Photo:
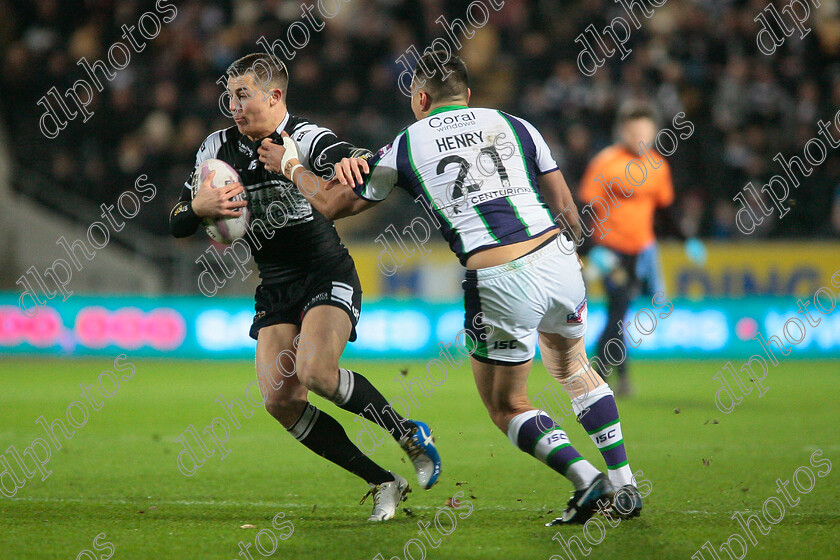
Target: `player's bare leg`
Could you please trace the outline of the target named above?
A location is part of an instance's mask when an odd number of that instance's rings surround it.
[[[310,390],[355,414],[360,414],[381,426],[398,440],[410,430],[411,426],[408,421],[395,413],[380,392],[362,375],[339,367],[339,360],[351,335],[352,324],[346,312],[341,308],[331,305],[320,305],[310,309],[303,318],[298,356],[298,374],[301,380]]]
[[[587,520],[597,508],[597,499],[612,498],[612,489],[605,476],[579,454],[571,444],[566,434],[552,418],[542,411],[534,408],[527,396],[527,380],[532,361],[514,367],[487,363],[471,358],[473,372],[480,396],[496,426],[508,435],[511,442],[521,450],[532,455],[571,481],[575,488],[575,493],[559,523],[581,523]]]
[[[527,395],[527,381],[532,365],[531,360],[525,364],[513,366],[502,366],[490,364],[471,359],[472,369],[479,394],[494,424],[502,431],[506,433],[511,420],[518,415],[535,409],[532,405]]]
[[[393,475],[376,464],[352,443],[343,428],[336,420],[307,402],[308,389],[301,381],[297,371],[301,365],[295,363],[295,339],[298,334],[297,326],[289,324],[279,324],[261,328],[258,337],[256,357],[258,377],[262,379],[262,387],[267,391],[265,405],[268,412],[275,418],[301,443],[316,453],[363,479],[373,487],[387,483],[396,487],[393,493],[402,496],[403,489],[407,490],[407,483],[402,479],[403,487]],[[381,521],[391,518],[396,507],[388,507],[388,495],[375,500],[375,508],[370,520]],[[376,509],[384,499],[386,508]]]
[[[642,508],[641,497],[636,489],[624,446],[620,420],[613,393],[608,384],[589,367],[583,338],[567,338],[557,334],[540,332],[539,341],[543,362],[547,370],[564,388],[571,398],[573,408],[580,422],[600,451],[607,465],[610,481],[616,492],[614,508],[620,517],[633,517],[639,515]]]
[[[583,337],[577,338],[567,338],[557,334],[539,332],[539,343],[543,363],[549,373],[553,377],[561,384],[572,399],[591,393],[607,383],[591,369],[583,369],[582,365],[588,363]]]
[[[394,411],[386,399],[362,374],[339,367],[339,360],[350,337],[352,326],[349,316],[343,309],[332,305],[320,305],[312,308],[304,316],[298,350],[298,374],[305,385],[311,390],[348,411],[360,415],[389,432],[404,449],[411,459],[422,487],[428,490],[436,483],[440,474],[440,459],[428,426],[422,422],[404,418]]]
[[[301,383],[296,374],[294,339],[299,335],[298,327],[291,324],[278,324],[260,328],[256,351],[257,376],[265,393],[265,409],[288,430],[300,417],[306,406],[308,389]]]

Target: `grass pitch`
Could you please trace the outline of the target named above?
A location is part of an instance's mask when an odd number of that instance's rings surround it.
[[[450,496],[461,489],[475,509],[446,537],[429,527],[438,548],[426,545],[426,559],[568,559],[554,535],[585,537],[580,527],[546,528],[542,524],[560,514],[569,496],[570,485],[539,462],[517,450],[490,423],[476,393],[468,366],[449,371],[446,381],[426,397],[416,390],[419,407],[412,406],[411,416],[432,424],[444,462],[441,482],[427,493],[416,488],[393,521],[375,526],[365,522],[371,505],[358,506],[365,484],[298,445],[260,408],[231,433],[229,456],[220,462],[218,451],[190,478],[176,468],[177,438],[190,424],[200,431],[223,412],[215,398],[244,398],[246,384],[253,378],[252,363],[132,360],[137,372],[66,442],[45,467],[54,472],[43,482],[37,474],[11,498],[0,496],[0,559],[107,558],[111,542],[115,559],[241,559],[239,542],[251,543],[251,558],[264,558],[253,543],[260,529],[273,530],[270,521],[281,511],[294,527],[293,535],[279,542],[272,558],[295,559],[406,559],[405,543],[418,536],[418,521],[429,522]],[[776,478],[787,480],[820,448],[833,465],[830,474],[816,478],[813,490],[803,495],[790,486],[792,497],[802,499],[795,508],[785,504],[785,517],[762,536],[753,524],[757,545],[748,542],[748,559],[836,559],[840,534],[840,446],[836,430],[840,417],[837,363],[788,360],[773,370],[765,382],[770,390],[760,400],[754,390],[730,415],[721,414],[712,403],[716,386],[712,378],[723,362],[633,362],[632,369],[638,396],[618,400],[631,466],[653,485],[641,518],[606,529],[602,542],[587,554],[573,547],[574,557],[611,559],[690,558],[708,539],[716,550],[735,533],[745,534],[731,516],[738,511],[761,516],[762,503],[776,493]],[[0,445],[22,450],[45,433],[34,420],[63,417],[68,404],[81,398],[79,383],[94,384],[100,372],[113,367],[111,360],[8,360],[0,361]],[[366,374],[389,397],[407,395],[393,379],[408,365],[407,380],[422,373],[425,364],[350,362],[346,365]],[[388,441],[373,454],[376,461],[415,482],[413,471],[394,442]],[[604,462],[580,425],[568,419],[562,423],[576,447],[601,469]],[[349,414],[315,397],[312,401],[342,422],[353,440],[360,429]],[[549,381],[539,365],[531,376],[532,395]],[[414,560],[422,558],[418,546],[407,548]],[[263,533],[262,550],[271,550],[271,539]],[[21,472],[7,452],[12,469]]]

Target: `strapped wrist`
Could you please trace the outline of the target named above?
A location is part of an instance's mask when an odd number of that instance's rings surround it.
[[[288,173],[288,178],[293,181],[294,181],[294,175],[295,171],[299,168],[305,169],[305,167],[300,163],[295,163],[291,168]]]

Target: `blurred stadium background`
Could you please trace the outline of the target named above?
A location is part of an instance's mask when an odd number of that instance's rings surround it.
[[[6,204],[0,219],[6,237],[0,249],[1,347],[4,352],[66,354],[111,353],[118,347],[148,355],[248,357],[253,346],[245,334],[257,275],[233,277],[211,301],[199,294],[195,278],[203,270],[196,260],[211,242],[203,235],[176,241],[167,235],[167,215],[190,171],[197,147],[208,133],[231,124],[219,111],[220,77],[232,59],[259,49],[258,38],[285,38],[288,25],[301,17],[298,2],[232,0],[177,3],[178,15],[93,98],[90,121],[73,120],[51,141],[39,131],[40,99],[53,85],[62,92],[86,74],[76,61],[105,59],[123,23],[134,24],[153,1],[0,0],[0,72],[3,132],[0,144],[0,185]],[[791,37],[769,58],[756,49],[754,16],[765,6],[760,2],[670,0],[632,34],[628,59],[613,56],[590,80],[574,64],[580,47],[573,39],[591,22],[599,30],[623,9],[608,1],[564,2],[509,0],[460,50],[472,73],[475,106],[496,106],[530,119],[545,134],[573,191],[589,158],[611,141],[615,108],[626,99],[645,99],[660,109],[663,123],[682,110],[697,128],[670,159],[678,195],[672,222],[661,227],[664,272],[670,298],[693,298],[636,353],[656,357],[686,351],[704,355],[738,355],[750,350],[755,331],[777,333],[785,316],[795,312],[795,297],[812,295],[840,265],[840,159],[833,154],[790,195],[791,212],[780,221],[774,213],[749,237],[735,229],[735,195],[750,181],[759,186],[781,170],[773,155],[801,155],[804,143],[816,134],[817,119],[830,120],[840,104],[840,14],[836,0],[826,0],[808,19],[813,31],[803,39]],[[376,149],[412,120],[406,100],[397,90],[398,59],[412,43],[421,50],[444,32],[436,17],[463,18],[467,2],[355,0],[341,4],[341,12],[290,61],[289,111],[304,115],[358,144]],[[431,243],[425,260],[415,252],[395,276],[382,276],[375,263],[383,246],[372,241],[392,222],[400,229],[419,211],[408,197],[396,196],[373,212],[338,224],[358,263],[366,298],[360,341],[350,348],[354,356],[425,356],[459,324],[461,270],[442,242]],[[16,307],[27,268],[42,271],[66,255],[56,240],[85,239],[88,226],[101,218],[100,203],[112,204],[144,173],[158,192],[80,271],[73,270],[70,299],[52,298],[33,321],[24,321]],[[802,355],[836,355],[840,348],[840,314],[799,345]],[[706,267],[694,267],[669,240],[676,229],[708,241],[709,255]],[[232,322],[242,335],[213,340],[217,325]],[[604,318],[597,303],[593,307],[593,331],[599,330]],[[101,301],[100,293],[131,297]],[[596,301],[601,288],[593,283],[589,292]]]
[[[284,38],[289,25],[300,18],[300,2],[279,0],[178,0],[176,17],[92,99],[90,120],[74,119],[51,141],[41,134],[39,101],[53,86],[62,92],[86,75],[77,60],[97,61],[155,2],[130,0],[0,0],[0,230],[0,429],[3,445],[22,449],[44,434],[35,418],[61,418],[87,382],[125,353],[140,374],[49,462],[53,478],[28,480],[15,498],[0,497],[0,558],[72,558],[103,530],[124,558],[235,558],[237,540],[254,538],[241,524],[266,527],[281,507],[297,529],[278,554],[282,558],[391,558],[416,531],[414,515],[431,515],[458,489],[474,500],[476,511],[430,558],[558,558],[559,548],[541,524],[555,517],[568,488],[545,485],[546,471],[512,448],[487,420],[465,364],[431,398],[420,397],[420,417],[433,423],[445,462],[443,482],[427,494],[413,493],[409,508],[385,527],[365,527],[358,481],[291,443],[269,416],[258,412],[231,436],[232,455],[222,464],[215,455],[192,479],[177,473],[178,438],[188,425],[202,427],[221,414],[216,396],[239,397],[253,375],[254,342],[248,338],[257,274],[230,277],[212,299],[198,292],[199,259],[212,244],[203,233],[182,241],[168,236],[168,216],[204,137],[231,124],[218,108],[223,73],[232,60],[259,49],[258,38]],[[759,188],[781,170],[773,155],[802,155],[803,146],[840,108],[840,1],[824,0],[811,13],[807,37],[789,36],[772,57],[757,51],[755,18],[765,1],[668,0],[632,35],[626,60],[614,56],[590,79],[578,72],[576,37],[591,23],[599,30],[625,11],[614,1],[508,0],[460,51],[472,73],[473,105],[498,107],[529,119],[543,132],[574,193],[589,159],[611,141],[615,108],[628,99],[650,100],[667,123],[682,110],[697,128],[670,159],[677,192],[672,221],[661,223],[662,266],[674,312],[632,353],[636,397],[619,399],[632,461],[656,486],[641,519],[613,531],[592,558],[690,558],[706,539],[720,544],[738,529],[731,512],[757,509],[778,476],[790,476],[818,447],[837,460],[837,359],[840,355],[840,311],[826,314],[769,377],[770,390],[760,401],[754,392],[729,416],[715,408],[716,374],[728,358],[737,364],[762,351],[755,334],[779,335],[787,318],[797,316],[797,301],[827,286],[840,265],[840,158],[834,153],[791,193],[789,215],[768,217],[749,237],[737,231],[733,198],[750,181]],[[436,18],[464,18],[467,1],[349,0],[290,62],[289,108],[359,145],[377,149],[413,120],[405,97],[397,91],[398,59],[412,43],[420,50],[445,33]],[[437,238],[424,259],[416,251],[392,277],[383,275],[376,264],[384,246],[374,240],[392,223],[400,231],[420,210],[401,193],[369,213],[336,224],[358,267],[365,293],[358,341],[348,346],[348,365],[374,378],[388,397],[404,396],[405,375],[421,375],[426,360],[439,354],[438,341],[452,342],[463,321],[461,267]],[[750,552],[750,559],[837,558],[837,484],[820,480],[816,490]],[[67,254],[57,241],[87,240],[87,230],[143,174],[157,192],[118,233],[71,277],[69,298],[43,296],[35,278]],[[590,345],[606,322],[598,282],[590,285]],[[676,233],[703,238],[709,251],[705,266],[691,264]],[[25,317],[18,305],[30,286],[44,304],[34,318]],[[0,481],[8,493],[16,465],[0,453]],[[396,450],[385,445],[375,457],[404,470]],[[549,381],[540,364],[531,379],[533,394]],[[583,430],[572,424],[569,435],[592,455]],[[339,417],[353,438],[359,428],[344,414]]]

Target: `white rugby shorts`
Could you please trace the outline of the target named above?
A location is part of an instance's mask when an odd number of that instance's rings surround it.
[[[473,357],[482,362],[504,365],[519,365],[534,358],[539,332],[555,333],[568,338],[579,338],[585,334],[587,323],[587,306],[585,288],[580,265],[572,242],[562,235],[558,235],[524,256],[505,264],[476,270],[468,270],[463,285],[465,293],[465,328],[471,335],[467,343]]]

